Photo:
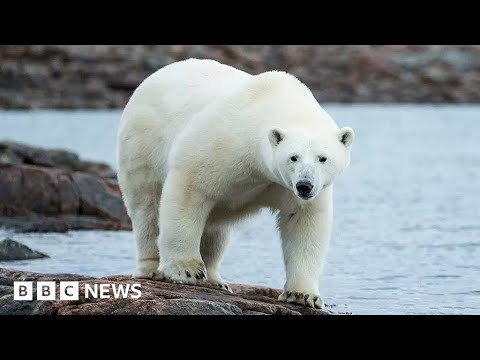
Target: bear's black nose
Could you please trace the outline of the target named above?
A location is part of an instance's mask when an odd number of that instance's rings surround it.
[[[299,194],[299,195],[304,196],[309,195],[313,188],[314,187],[310,182],[306,181],[301,181],[296,184],[296,188]]]

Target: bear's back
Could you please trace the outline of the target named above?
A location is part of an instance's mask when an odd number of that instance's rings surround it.
[[[183,61],[176,62],[166,66],[152,74],[141,83],[132,96],[125,110],[132,107],[152,107],[161,110],[163,115],[169,115],[179,120],[183,115],[188,116],[199,112],[207,105],[252,76],[247,73],[216,61],[191,58]]]

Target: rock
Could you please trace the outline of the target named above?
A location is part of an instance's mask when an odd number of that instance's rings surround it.
[[[321,102],[440,102],[444,101],[478,103],[480,99],[476,78],[480,75],[480,45],[238,45],[5,45],[0,48],[0,108],[69,108],[121,108],[125,106],[134,89],[152,72],[170,63],[191,57],[210,58],[256,74],[268,70],[284,70],[292,72],[307,84]],[[439,93],[437,87],[446,80],[450,85],[453,80],[455,95]],[[54,91],[39,91],[39,87]]]
[[[48,255],[42,253],[31,249],[28,247],[18,242],[8,238],[0,241],[0,261],[26,260],[29,259],[36,259],[48,257]]]
[[[66,232],[70,230],[131,230],[131,224],[123,224],[117,221],[111,220],[103,220],[93,216],[78,215],[41,216],[34,213],[34,216],[18,216],[12,217],[0,216],[0,226],[23,233],[34,232]]]
[[[0,164],[6,165],[11,164],[26,164],[47,167],[53,167],[73,171],[77,171],[89,173],[101,177],[115,177],[115,172],[107,164],[80,160],[79,156],[73,152],[61,149],[46,149],[30,146],[25,144],[7,141],[0,141]]]
[[[112,192],[102,179],[89,174],[76,172],[72,174],[72,182],[77,186],[80,203],[80,213],[88,215],[94,215],[102,218],[111,219],[115,219],[128,224],[129,219],[122,201],[116,194]]]
[[[59,231],[95,229],[116,230],[131,230],[131,223],[123,203],[115,172],[106,164],[83,161],[74,153],[63,150],[48,150],[10,142],[0,142],[0,212],[0,226],[12,228],[22,232],[41,231]]]
[[[447,68],[439,66],[430,66],[432,67],[428,67],[421,73],[421,77],[424,81],[428,82],[437,83],[441,83],[452,82],[456,80],[455,78]]]
[[[326,315],[335,314],[331,311],[307,308],[277,301],[280,290],[263,287],[235,284],[231,284],[233,294],[214,289],[180,284],[172,284],[123,276],[114,276],[99,278],[68,274],[50,275],[17,271],[0,268],[0,315],[22,314],[27,315],[33,314],[48,315],[194,315]],[[34,290],[36,281],[57,281],[57,292],[55,301],[39,301],[34,294],[32,301],[13,301],[13,281],[26,280],[34,282]],[[99,299],[91,298],[85,298],[85,284],[117,284],[141,284],[141,298],[135,299],[129,297],[115,299],[110,288],[110,298]],[[59,301],[59,281],[79,281],[79,301]]]

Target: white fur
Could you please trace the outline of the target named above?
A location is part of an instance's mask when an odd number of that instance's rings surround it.
[[[228,241],[228,235],[232,224],[264,207],[277,211],[282,241],[287,279],[281,300],[317,307],[323,306],[318,287],[329,242],[332,219],[332,184],[335,178],[349,163],[351,145],[354,135],[350,128],[339,129],[333,120],[319,105],[308,88],[291,75],[281,72],[268,72],[254,76],[211,60],[190,59],[166,66],[149,77],[136,89],[123,113],[118,135],[118,176],[127,209],[132,220],[137,246],[138,264],[133,276],[167,280],[230,289],[220,278],[218,268]],[[301,179],[314,186],[309,199],[300,198],[296,186]],[[328,158],[323,163],[318,160],[322,157]]]

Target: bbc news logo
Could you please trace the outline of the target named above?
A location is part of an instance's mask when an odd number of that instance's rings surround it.
[[[86,299],[91,298],[97,299],[120,298],[126,298],[137,299],[141,297],[141,284],[107,284],[85,284],[84,293]],[[29,301],[33,300],[34,294],[36,294],[36,300],[57,300],[57,283],[54,281],[40,281],[36,282],[36,293],[34,290],[34,282],[26,281],[16,281],[14,284],[14,300],[20,300]],[[79,300],[79,281],[59,281],[59,300],[66,300],[70,301]]]

